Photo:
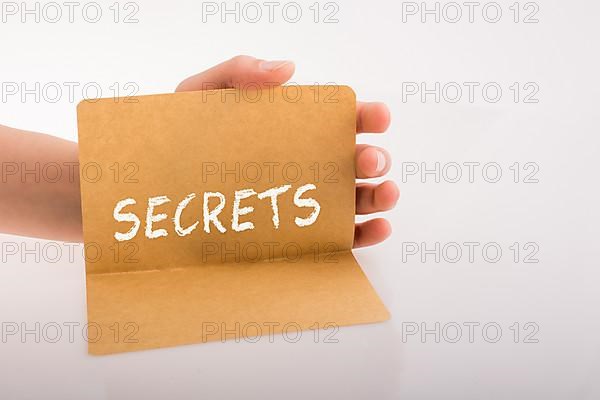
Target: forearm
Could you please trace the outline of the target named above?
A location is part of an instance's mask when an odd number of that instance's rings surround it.
[[[44,134],[19,130],[0,125],[0,155],[1,165],[0,188],[0,232],[49,239],[77,242],[82,240],[81,209],[78,165],[78,144],[72,142]]]

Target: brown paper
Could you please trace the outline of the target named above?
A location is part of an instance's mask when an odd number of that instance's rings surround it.
[[[89,353],[102,354],[270,334],[288,330],[384,321],[389,315],[352,255],[355,205],[355,97],[351,88],[340,86],[293,86],[262,89],[205,91],[82,102],[78,108],[80,167],[87,284]],[[216,218],[226,232],[221,233],[213,221],[205,232],[204,193],[221,193],[226,201]],[[146,237],[148,200],[164,195],[170,201],[156,206],[151,215],[166,214],[166,218],[152,223],[151,236],[164,228],[166,236]],[[113,214],[119,201],[126,199],[136,201],[121,208],[118,215],[133,213],[141,221],[134,237],[117,240],[115,233],[126,234],[136,221],[118,221]],[[254,228],[236,232],[233,220],[235,192],[250,188],[254,194],[240,200],[238,210],[252,211],[238,216],[238,229],[254,223]],[[257,194],[285,185],[291,186],[277,197],[278,227],[270,197],[259,199]],[[179,216],[180,234],[176,229],[176,210],[181,201],[194,194]],[[306,220],[315,209],[315,201],[321,209],[311,225]],[[209,212],[219,204],[219,198],[212,196],[207,203]],[[310,184],[315,186],[297,195],[297,189]],[[304,219],[305,226],[298,225],[297,218]],[[295,203],[312,198],[312,203]]]

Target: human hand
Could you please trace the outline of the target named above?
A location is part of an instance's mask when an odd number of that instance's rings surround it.
[[[206,89],[219,89],[241,87],[249,83],[263,84],[267,85],[282,84],[289,80],[294,73],[295,67],[293,63],[288,61],[266,61],[247,56],[237,56],[196,75],[187,78],[178,85],[175,91],[196,91]],[[357,182],[356,189],[356,214],[367,215],[377,212],[390,210],[394,207],[399,197],[399,189],[393,181],[386,181],[380,184],[374,184],[363,182]],[[385,149],[379,147],[363,144],[356,144],[356,179],[363,179],[380,177],[386,174],[391,166],[391,157]],[[390,114],[388,108],[382,103],[376,103],[357,102],[356,133],[382,133],[386,131],[390,123]],[[369,246],[382,242],[391,234],[391,226],[385,218],[376,218],[355,225],[354,248]]]

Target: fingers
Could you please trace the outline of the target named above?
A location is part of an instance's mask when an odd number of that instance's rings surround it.
[[[356,146],[356,177],[362,179],[379,177],[387,173],[391,167],[391,157],[387,151],[383,148],[362,144]]]
[[[376,102],[366,103],[368,102],[357,102],[356,117],[356,129],[357,133],[363,133],[367,132],[372,133],[381,133],[386,131],[390,124],[391,118],[389,110],[384,103]]]
[[[270,86],[281,85],[290,79],[294,72],[295,68],[294,63],[290,61],[268,61],[262,60],[249,56],[237,56],[196,75],[190,77],[181,82],[176,89],[176,91],[194,91],[212,89],[218,89],[239,87],[249,83],[256,84],[263,86]]]
[[[363,183],[357,185],[356,190],[356,214],[368,214],[378,212],[387,211],[393,209],[399,198],[400,193],[398,188],[393,181],[387,181],[378,185]]]
[[[370,220],[365,222],[356,224],[355,227],[354,243],[353,247],[356,248],[370,246],[384,241],[391,233],[391,226],[389,222],[381,217],[376,219]]]
[[[295,67],[291,61],[267,61],[248,56],[237,56],[205,71],[186,79],[179,84],[176,91],[192,91],[241,87],[247,84],[256,84],[262,86],[269,86],[280,85],[288,81],[294,73]],[[399,190],[393,182],[388,181],[379,185],[369,184],[359,184],[356,191],[357,213],[365,214],[392,209],[399,197]],[[391,158],[385,150],[379,147],[364,145],[357,145],[356,158],[356,177],[361,178],[372,178],[381,176],[388,172],[391,166]],[[356,129],[357,133],[369,132],[374,133],[385,132],[390,123],[390,112],[384,103],[373,103],[357,102]],[[391,233],[391,225],[384,219],[378,218],[355,225],[354,247],[361,247],[373,245],[386,239]]]
[[[399,191],[396,185],[391,181],[387,181],[379,185],[362,183],[357,185],[356,194],[356,213],[361,214],[367,214],[393,209],[399,197]],[[379,177],[387,173],[391,166],[391,157],[385,149],[378,147],[366,145],[356,145],[356,178],[370,178]],[[369,132],[374,133],[386,132],[391,120],[388,108],[382,103],[362,103],[357,103],[356,128],[357,133]],[[360,223],[355,225],[354,248],[370,246],[384,241],[391,233],[391,226],[387,220],[379,218]]]

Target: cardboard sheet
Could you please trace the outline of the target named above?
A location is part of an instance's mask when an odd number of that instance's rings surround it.
[[[355,203],[355,98],[351,88],[340,86],[294,86],[257,89],[192,92],[84,102],[78,106],[80,170],[86,262],[89,350],[94,355],[278,333],[285,329],[311,329],[316,326],[360,324],[385,320],[390,317],[352,255]]]

